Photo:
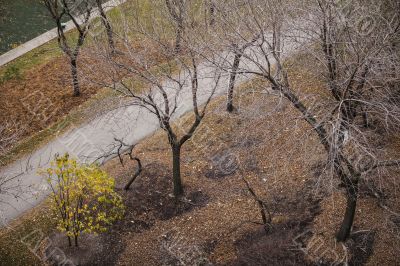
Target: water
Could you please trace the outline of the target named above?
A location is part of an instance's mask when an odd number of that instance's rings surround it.
[[[51,18],[46,8],[42,5],[40,0],[0,0],[0,55],[10,50],[16,46],[30,40],[55,27],[55,23]]]
[[[24,43],[56,27],[56,24],[46,7],[41,2],[41,0],[0,0],[0,55],[14,48],[19,45]],[[88,2],[82,2],[82,6],[88,3],[93,7],[96,1],[84,0]],[[61,21],[66,22],[69,20],[66,14]],[[80,14],[81,9],[77,8],[76,11],[76,15]],[[100,1],[104,4],[107,0]]]

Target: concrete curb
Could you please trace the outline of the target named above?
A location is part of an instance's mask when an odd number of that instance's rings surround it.
[[[57,27],[25,43],[21,45],[16,48],[9,51],[0,56],[0,67],[10,62],[40,46],[56,38],[57,38]],[[111,0],[103,4],[104,11],[108,11],[126,2],[128,0]],[[67,32],[74,29],[74,25],[72,21],[68,21],[66,25],[65,32]],[[99,14],[96,9],[92,14],[90,20],[91,20],[99,16]],[[78,17],[78,22],[80,19]]]

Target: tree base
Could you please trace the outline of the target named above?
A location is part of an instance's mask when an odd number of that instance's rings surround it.
[[[226,111],[227,109],[227,112],[232,113],[237,110],[236,109],[233,105],[229,105],[228,103],[227,107]]]

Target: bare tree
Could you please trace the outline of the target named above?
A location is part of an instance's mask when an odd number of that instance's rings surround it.
[[[236,43],[251,42],[251,36],[260,36],[259,40],[249,47],[247,52],[242,53],[242,59],[247,61],[237,72],[252,74],[269,82],[273,90],[279,93],[302,115],[302,119],[310,125],[327,155],[327,168],[331,170],[331,175],[339,178],[341,185],[346,189],[347,205],[342,224],[337,234],[337,240],[344,241],[349,236],[354,218],[360,182],[377,167],[398,166],[399,160],[385,160],[371,143],[370,136],[374,133],[365,131],[362,119],[370,115],[380,122],[379,126],[385,127],[388,131],[398,127],[400,118],[399,103],[392,100],[393,91],[387,84],[387,78],[399,76],[393,65],[399,64],[392,59],[393,48],[392,40],[399,35],[398,14],[392,14],[391,19],[383,18],[379,3],[356,1],[351,2],[350,10],[359,9],[358,12],[340,13],[341,7],[337,1],[324,0],[302,3],[301,9],[292,3],[288,5],[285,1],[261,0],[259,1],[247,1],[245,6],[236,7],[241,18],[232,18],[233,13],[225,17],[226,41],[222,46],[229,47],[235,37]],[[284,58],[299,47],[309,57],[314,58],[315,64],[308,67],[325,81],[327,91],[331,98],[325,101],[315,93],[316,102],[312,103],[304,98],[301,92],[292,87],[287,72],[288,65]],[[366,31],[361,27],[351,27],[361,21],[367,16],[373,19],[375,27]],[[239,19],[242,23],[237,27]],[[296,13],[300,16],[291,16]],[[244,30],[250,33],[243,34]]]
[[[390,100],[391,94],[390,87],[383,85],[390,76],[390,67],[383,67],[382,64],[392,63],[388,56],[391,48],[390,40],[398,34],[398,18],[388,23],[381,12],[379,4],[354,1],[349,8],[356,9],[355,13],[343,14],[341,7],[329,1],[318,1],[318,9],[315,20],[320,31],[319,36],[320,49],[314,53],[316,58],[323,58],[322,65],[324,70],[322,74],[333,99],[337,104],[332,112],[335,116],[326,122],[332,123],[333,127],[326,130],[332,132],[329,141],[329,156],[333,172],[340,178],[342,185],[346,188],[347,205],[342,224],[337,236],[338,241],[344,241],[349,235],[353,222],[356,208],[359,186],[365,174],[373,168],[394,165],[398,165],[398,161],[388,161],[380,162],[368,138],[369,132],[363,131],[360,126],[369,127],[368,117],[371,115],[383,122],[387,129],[396,128],[400,117],[398,103]],[[372,161],[361,167],[354,159],[354,155],[348,152],[349,147],[358,147],[356,157],[372,157]],[[363,25],[365,20],[372,20],[375,25]],[[357,27],[348,27],[351,22]],[[369,12],[364,14],[368,6]],[[358,118],[363,119],[361,124]]]
[[[229,112],[233,112],[234,108],[233,102],[236,77],[237,76],[240,63],[242,56],[246,49],[256,42],[258,38],[258,36],[252,40],[240,46],[235,43],[232,46],[234,57],[231,69],[228,91],[227,96],[227,111]]]
[[[140,50],[126,39],[123,44],[125,50],[119,55],[111,58],[99,51],[99,55],[107,66],[108,74],[112,80],[112,84],[105,84],[118,92],[124,97],[129,99],[127,106],[138,106],[138,110],[151,112],[158,121],[160,128],[165,131],[171,148],[172,162],[172,173],[175,197],[181,196],[184,192],[181,175],[181,153],[182,147],[193,135],[205,117],[207,108],[216,89],[220,78],[219,71],[206,76],[200,71],[202,46],[194,41],[189,34],[179,40],[179,46],[184,43],[186,54],[176,53],[176,47],[171,47],[169,29],[164,28],[164,24],[157,21],[143,22],[136,19],[137,25],[127,24],[123,32],[134,32],[135,36],[140,36],[142,42],[147,44],[149,51]],[[173,120],[187,111],[190,111],[191,115],[184,123],[174,125]],[[167,61],[154,68],[154,58],[145,53],[151,53],[157,50],[157,56]],[[159,13],[163,20],[175,21],[175,17]],[[146,89],[138,88],[136,84],[131,82],[131,78],[135,78]],[[121,81],[121,76],[126,76]],[[152,23],[146,26],[145,23]],[[200,85],[205,83],[208,85]]]
[[[136,161],[137,165],[138,165],[137,169],[131,178],[125,186],[124,188],[125,190],[129,190],[131,186],[138,176],[141,174],[142,170],[142,165],[141,160],[137,157],[133,155],[133,151],[135,147],[135,145],[128,145],[126,144],[121,140],[115,138],[115,139],[119,144],[116,153],[119,159],[122,166],[124,166],[123,153],[122,153],[125,148],[128,148],[128,151],[126,153],[132,161]]]
[[[199,88],[198,60],[194,54],[191,54],[191,64],[180,62],[180,68],[184,69],[190,77],[190,88],[192,96],[191,102],[193,110],[193,119],[187,129],[180,135],[182,128],[174,129],[172,118],[177,109],[184,103],[179,101],[180,94],[184,94],[187,89],[186,84],[187,80],[180,77],[174,77],[172,73],[163,73],[164,78],[168,78],[171,82],[175,83],[176,91],[172,91],[159,80],[155,80],[154,77],[146,76],[149,74],[145,72],[136,72],[148,81],[154,88],[146,95],[141,95],[134,92],[134,88],[123,82],[121,83],[122,89],[120,92],[133,99],[133,104],[137,104],[145,108],[152,113],[158,118],[161,128],[166,132],[170,146],[171,146],[174,190],[174,195],[178,197],[184,193],[181,176],[181,150],[183,145],[191,138],[203,119],[206,113],[206,109],[215,91],[218,80],[217,76],[216,82],[209,95],[204,106],[200,108],[198,97],[199,90],[204,88]],[[133,73],[138,70],[128,69]]]
[[[175,52],[178,53],[181,51],[182,40],[185,28],[184,24],[185,20],[185,16],[187,15],[187,0],[165,0],[165,1],[168,11],[170,15],[173,19],[173,23],[175,26],[176,37],[175,40]]]
[[[267,203],[259,197],[251,186],[248,180],[244,177],[242,177],[242,179],[245,184],[247,189],[251,195],[257,203],[258,206],[260,211],[260,215],[262,219],[262,223],[264,230],[267,235],[270,233],[272,225],[272,214],[269,208]]]
[[[137,177],[141,174],[142,170],[142,165],[140,159],[138,157],[134,157],[132,154],[132,150],[129,154],[130,159],[136,161],[138,165],[138,167],[136,171],[133,175],[129,181],[125,186],[124,188],[125,190],[129,190],[131,186],[135,181]]]
[[[109,47],[111,51],[111,53],[115,53],[115,44],[113,35],[113,31],[112,26],[106,13],[104,10],[102,3],[104,1],[100,0],[96,0],[96,4],[100,15],[101,20],[103,25],[106,30],[108,41]]]
[[[99,163],[111,158],[118,157],[120,164],[124,167],[125,165],[124,156],[128,156],[131,161],[135,161],[137,164],[137,168],[136,170],[127,183],[124,187],[124,190],[128,191],[137,178],[141,173],[143,169],[142,163],[139,157],[134,156],[134,152],[135,144],[129,145],[131,144],[126,144],[122,139],[114,138],[115,143],[110,145],[109,150],[100,156],[96,158],[95,162]]]
[[[214,53],[220,53],[224,50],[233,53],[232,63],[227,62],[226,66],[219,66],[223,69],[230,72],[230,76],[227,94],[227,111],[232,113],[235,108],[233,103],[234,97],[234,91],[240,63],[242,56],[246,49],[254,44],[260,36],[256,35],[250,37],[248,29],[241,26],[242,22],[241,19],[241,8],[243,7],[243,3],[239,2],[235,2],[235,5],[230,5],[229,2],[223,1],[218,2],[210,0],[206,3],[211,17],[212,13],[212,24],[210,21],[210,25],[214,25],[218,23],[218,27],[213,27],[212,32],[206,35],[205,42],[209,41],[209,38],[213,38],[213,34],[221,35],[215,39],[219,40],[220,39],[222,43],[230,43],[225,47],[223,47],[215,51],[211,51]],[[236,35],[232,36],[228,33],[232,31],[233,31],[243,37],[239,40]],[[217,22],[215,15],[216,10],[220,15]]]
[[[215,19],[216,13],[216,1],[214,0],[208,0],[208,4],[207,7],[208,5],[209,19],[209,24],[210,26],[214,26],[215,25],[216,17]]]
[[[88,1],[79,1],[75,0],[71,1],[65,0],[42,0],[49,12],[57,27],[58,41],[59,46],[65,54],[69,57],[73,84],[73,96],[79,96],[81,92],[79,83],[77,66],[77,62],[80,51],[88,33],[91,14],[93,7]],[[77,31],[78,35],[74,45],[70,44],[75,40],[69,40],[64,30],[63,20],[66,18],[70,19],[73,23]],[[83,14],[79,16],[75,14],[80,12],[78,11],[83,9]]]

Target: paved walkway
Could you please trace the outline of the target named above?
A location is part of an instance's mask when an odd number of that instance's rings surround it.
[[[82,162],[91,162],[115,149],[116,145],[115,138],[122,140],[126,143],[133,144],[144,138],[152,135],[160,127],[157,118],[143,107],[134,105],[126,107],[122,107],[105,114],[88,123],[70,131],[60,136],[32,154],[7,167],[0,172],[0,176],[12,176],[22,173],[11,185],[21,187],[21,194],[19,198],[0,194],[0,202],[9,202],[0,206],[0,228],[2,220],[4,225],[39,203],[50,193],[45,179],[37,174],[38,169],[47,167],[56,153],[61,154],[67,152]],[[199,83],[198,102],[202,105],[208,98],[211,90],[215,85],[214,74],[216,70],[215,67],[202,63],[199,67]],[[177,109],[173,119],[177,119],[185,113],[193,108],[191,88],[190,87],[191,81],[188,73],[183,70],[176,78],[185,81],[186,85],[179,94]],[[225,93],[229,83],[229,78],[227,74],[220,78],[214,97]],[[169,93],[176,93],[177,89],[175,85],[167,81],[164,85]],[[238,78],[238,84],[251,78],[243,75]],[[156,94],[154,99],[162,106],[163,102],[159,101],[160,97]]]
[[[96,159],[116,149],[115,138],[122,140],[126,143],[135,144],[144,138],[152,135],[160,127],[157,118],[143,107],[136,105],[131,105],[119,108],[102,115],[96,119],[58,136],[52,141],[32,154],[12,164],[0,171],[0,176],[12,176],[22,173],[18,178],[13,180],[10,186],[21,188],[22,195],[18,198],[0,193],[0,227],[2,221],[4,225],[38,204],[50,193],[46,180],[37,173],[38,169],[47,167],[56,153],[61,154],[67,152],[82,162],[92,162]],[[198,99],[199,106],[208,99],[211,90],[215,85],[215,77],[216,67],[204,61],[198,68],[199,84]],[[173,78],[185,82],[185,85],[178,95],[177,106],[173,119],[177,119],[193,108],[190,76],[188,72],[182,71]],[[220,78],[214,96],[225,94],[229,83],[229,77],[227,73]],[[164,82],[163,86],[168,92],[168,96],[178,92],[177,86],[169,82]],[[244,58],[239,65],[249,70],[258,70],[257,66]],[[251,57],[261,65],[264,57],[255,51],[250,51]],[[239,75],[237,79],[237,85],[249,80],[253,76]],[[224,58],[229,62],[233,62],[233,56],[222,53],[220,58]],[[290,45],[286,45],[286,57],[296,49]],[[160,95],[155,94],[154,98],[159,105],[163,106]]]
[[[40,46],[56,38],[57,38],[57,27],[23,44],[14,49],[11,50],[1,55],[0,56],[0,66],[2,66],[27,53]],[[104,11],[107,11],[112,9],[128,0],[111,0],[103,4]],[[65,33],[75,28],[73,21],[66,22]],[[99,13],[96,9],[92,14],[90,19],[93,19],[99,16]],[[80,16],[77,21],[82,20]]]

